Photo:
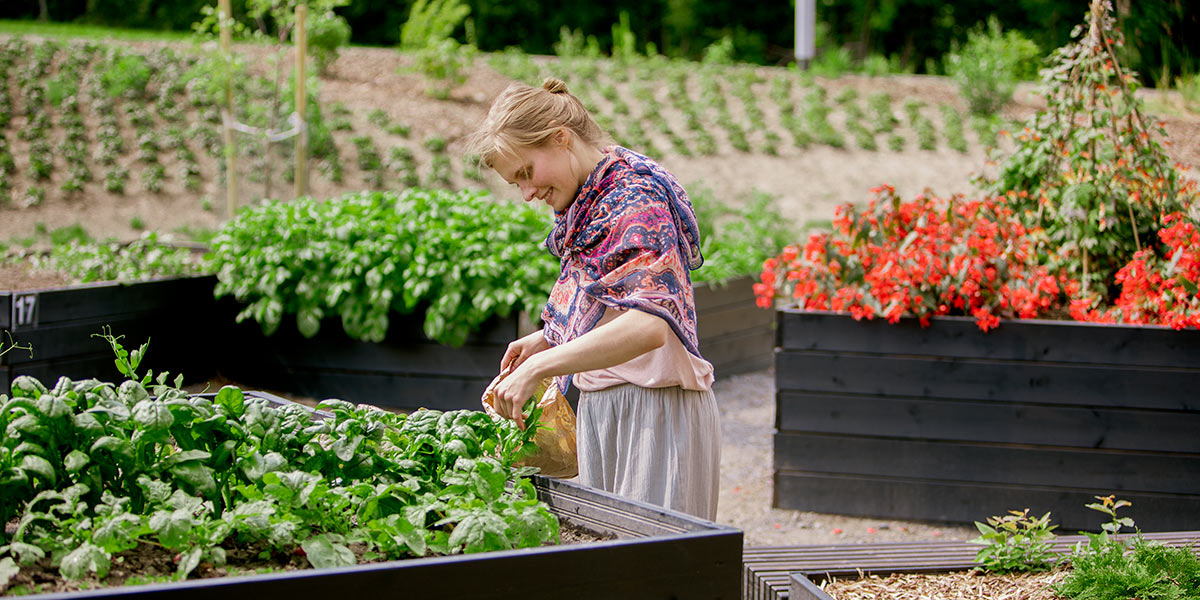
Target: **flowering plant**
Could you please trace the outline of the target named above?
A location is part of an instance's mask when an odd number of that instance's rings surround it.
[[[786,247],[782,255],[765,262],[761,283],[755,286],[759,306],[770,307],[777,295],[790,295],[804,309],[846,311],[857,319],[881,315],[893,322],[914,315],[926,326],[933,315],[973,315],[984,332],[998,325],[999,319],[1066,316],[1089,321],[1200,327],[1200,237],[1194,212],[1200,205],[1196,182],[1183,176],[1186,166],[1171,162],[1156,137],[1164,135],[1163,124],[1145,117],[1133,74],[1120,68],[1114,49],[1122,44],[1108,0],[1093,0],[1086,25],[1073,33],[1081,40],[1056,51],[1043,77],[1048,108],[1037,113],[1015,137],[1016,151],[999,165],[999,176],[987,183],[988,199],[975,201],[954,197],[944,200],[922,196],[903,203],[887,185],[874,191],[880,195],[861,212],[850,205],[840,207],[834,233],[813,235],[803,247]]]
[[[1186,211],[1198,201],[1196,182],[1183,176],[1186,167],[1171,160],[1158,140],[1165,137],[1164,123],[1148,116],[1137,93],[1137,76],[1120,65],[1117,53],[1124,43],[1108,0],[1093,0],[1085,22],[1071,34],[1079,40],[1056,50],[1042,73],[1041,94],[1048,105],[1036,113],[1014,137],[1014,152],[999,163],[997,179],[985,182],[988,193],[999,195],[1014,189],[1028,193],[1010,198],[1013,210],[1028,225],[1046,230],[1058,259],[1071,277],[1079,278],[1084,289],[1106,295],[1116,273],[1137,254],[1159,245],[1154,235],[1163,214]]]
[[[894,323],[904,316],[915,316],[925,326],[933,315],[970,315],[984,332],[997,326],[1001,317],[1029,318],[1054,311],[1065,312],[1067,294],[1075,292],[1078,284],[1051,272],[1039,259],[1038,246],[1045,236],[1041,231],[1027,229],[1000,198],[970,200],[957,196],[946,199],[923,195],[903,202],[890,185],[872,189],[875,197],[861,210],[848,203],[838,208],[832,233],[814,233],[803,246],[787,246],[780,256],[765,261],[760,283],[754,286],[759,307],[769,308],[778,295],[793,298],[803,309],[845,311],[857,319],[881,316]]]
[[[1164,324],[1180,330],[1189,327],[1200,328],[1200,287],[1200,233],[1195,222],[1176,212],[1165,216],[1162,220],[1164,227],[1157,232],[1163,246],[1162,255],[1149,248],[1137,252],[1131,261],[1117,272],[1116,281],[1121,290],[1113,305],[1102,309],[1095,308],[1100,302],[1100,297],[1081,295],[1071,300],[1070,315],[1077,320],[1100,322],[1118,322],[1138,324]]]

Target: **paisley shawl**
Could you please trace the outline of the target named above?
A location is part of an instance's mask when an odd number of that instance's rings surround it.
[[[699,357],[696,329],[696,318],[690,272],[703,264],[696,218],[689,197],[674,177],[650,158],[616,145],[605,150],[605,157],[592,172],[567,210],[556,214],[554,227],[546,239],[547,249],[561,261],[561,272],[542,315],[545,337],[553,346],[575,339],[596,327],[607,307],[640,310],[664,318],[689,352]],[[559,377],[558,385],[563,394],[569,389],[571,376]]]

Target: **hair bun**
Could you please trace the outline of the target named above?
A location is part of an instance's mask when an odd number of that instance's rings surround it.
[[[543,81],[542,88],[554,94],[567,93],[568,91],[566,83],[560,79],[552,77],[548,77]]]

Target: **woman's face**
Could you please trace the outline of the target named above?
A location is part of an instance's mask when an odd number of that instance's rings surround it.
[[[536,200],[543,201],[557,212],[565,211],[573,201],[581,185],[580,177],[574,165],[577,161],[568,145],[562,145],[553,141],[540,147],[517,149],[516,156],[500,155],[493,160],[493,168],[506,182],[518,186],[526,203]]]

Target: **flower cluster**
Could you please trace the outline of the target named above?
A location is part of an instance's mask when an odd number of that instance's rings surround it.
[[[916,317],[925,326],[933,315],[972,315],[984,332],[998,325],[1000,318],[1029,318],[1065,309],[1066,294],[1076,292],[1078,284],[1052,272],[1039,262],[1037,246],[1044,239],[1040,231],[1027,229],[1000,198],[969,200],[959,196],[944,199],[924,195],[903,202],[890,185],[872,189],[875,196],[863,211],[850,204],[839,206],[833,232],[813,234],[803,246],[787,246],[780,256],[767,260],[755,291],[759,306],[770,307],[778,295],[792,298],[802,309],[847,311],[856,319],[882,317],[893,323],[906,316]]]
[[[1078,320],[1109,323],[1162,324],[1177,329],[1192,327],[1200,328],[1200,241],[1200,231],[1195,223],[1180,213],[1171,213],[1162,219],[1163,227],[1157,232],[1162,244],[1162,257],[1149,248],[1136,252],[1133,259],[1117,272],[1116,281],[1121,291],[1111,307],[1095,308],[1102,300],[1098,297],[1076,297],[1071,302],[1071,316]]]

